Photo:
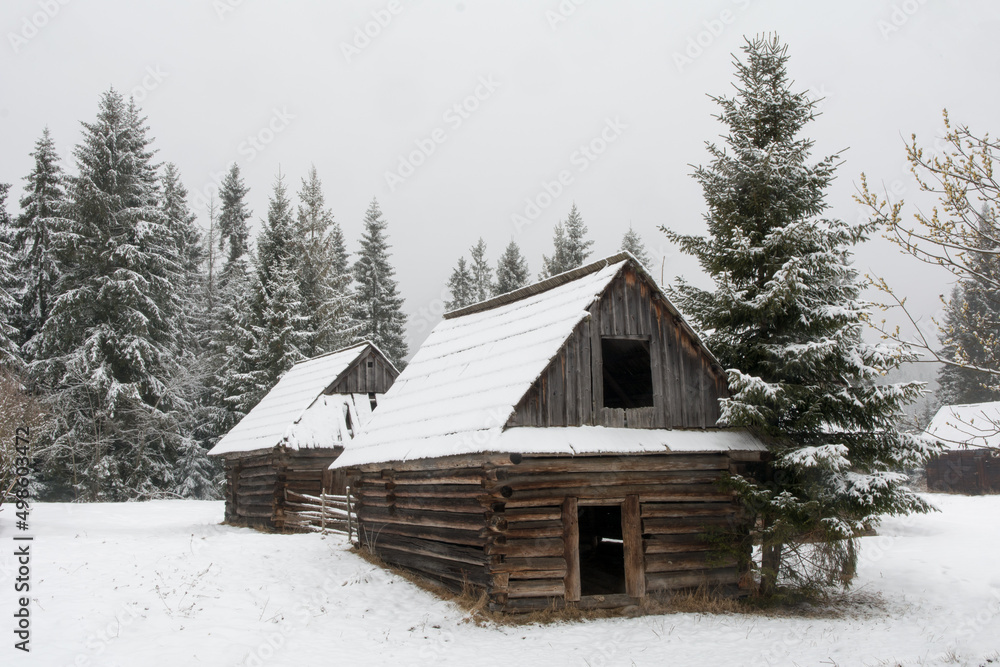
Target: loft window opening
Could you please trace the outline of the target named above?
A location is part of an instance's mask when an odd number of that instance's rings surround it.
[[[634,339],[601,338],[602,352],[604,408],[633,408],[654,406],[650,349],[648,340]]]

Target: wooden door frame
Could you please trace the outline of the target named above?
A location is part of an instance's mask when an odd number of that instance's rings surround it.
[[[562,504],[562,514],[564,549],[564,558],[566,562],[566,574],[564,578],[565,598],[567,602],[579,602],[582,596],[582,588],[579,543],[579,528],[578,511],[580,506],[620,506],[624,556],[624,574],[627,596],[634,598],[641,598],[645,596],[645,567],[642,542],[640,504],[638,495],[626,495],[624,501],[617,500],[585,499],[581,502],[577,497],[567,497]]]

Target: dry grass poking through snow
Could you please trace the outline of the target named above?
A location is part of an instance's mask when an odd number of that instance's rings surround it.
[[[615,609],[581,609],[572,605],[518,614],[505,614],[488,609],[488,596],[484,591],[467,584],[459,594],[435,581],[389,563],[366,548],[353,547],[351,551],[373,565],[383,568],[425,590],[456,605],[465,613],[465,622],[481,626],[506,626],[541,625],[611,618],[663,615],[674,613],[758,616],[776,618],[864,618],[888,614],[881,594],[858,591],[830,594],[788,595],[775,601],[765,602],[752,598],[740,599],[725,595],[718,589],[702,588],[648,596],[637,605]]]

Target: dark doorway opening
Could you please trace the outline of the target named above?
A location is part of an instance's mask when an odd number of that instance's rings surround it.
[[[626,593],[624,552],[622,526],[622,511],[619,505],[612,506],[583,506],[578,509],[579,543],[581,595],[606,595]]]
[[[603,392],[605,408],[633,408],[654,406],[651,361],[648,340],[602,338]]]

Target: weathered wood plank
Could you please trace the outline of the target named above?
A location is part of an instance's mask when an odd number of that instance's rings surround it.
[[[563,538],[563,555],[566,565],[566,574],[564,580],[564,590],[567,601],[578,601],[581,596],[581,579],[579,545],[578,503],[577,498],[567,498],[564,502],[562,508]]]
[[[706,541],[701,537],[695,534],[673,534],[652,536],[643,540],[644,553],[648,556],[652,554],[663,554],[684,553],[696,551],[708,551],[714,549],[713,545]]]
[[[707,533],[713,530],[735,525],[734,518],[730,516],[701,516],[695,517],[647,518],[642,520],[643,533],[655,535],[666,534],[680,534],[684,533],[693,534]]]
[[[498,485],[510,487],[514,492],[545,489],[552,489],[595,485],[614,486],[672,484],[712,484],[719,478],[719,472],[714,470],[704,471],[622,471],[606,470],[601,472],[587,473],[554,473],[534,476],[520,475],[497,483]]]
[[[478,547],[485,546],[487,531],[472,531],[379,522],[365,519],[359,517],[358,532],[363,542],[376,544],[380,535],[390,534],[455,544]]]
[[[504,516],[507,520],[509,526],[515,526],[518,522],[529,521],[558,521],[562,519],[562,512],[560,508],[544,507],[528,507],[517,509],[508,509],[503,512]]]
[[[595,472],[667,471],[676,470],[714,470],[721,471],[729,469],[729,458],[724,454],[646,454],[619,456],[605,454],[600,456],[574,456],[538,458],[524,455],[520,464],[512,465],[508,468],[511,477],[526,474],[544,473]]]
[[[707,503],[645,503],[641,508],[641,517],[646,518],[659,518],[703,516],[728,516],[736,514],[739,508],[731,502]]]
[[[563,556],[563,539],[508,539],[505,544],[498,544],[490,545],[487,549],[488,555],[501,555],[523,557],[537,557],[541,556],[548,557]]]
[[[642,535],[642,522],[640,516],[640,503],[637,495],[627,495],[622,508],[622,528],[625,568],[626,593],[633,597],[641,597],[645,595],[645,569],[643,556]]]
[[[507,557],[501,562],[491,566],[492,572],[510,572],[508,573],[558,570],[567,570],[567,562],[564,557]]]
[[[694,570],[704,570],[735,567],[737,563],[736,557],[732,555],[715,553],[710,551],[649,555],[646,561],[646,573],[676,572]]]
[[[538,538],[561,537],[563,533],[563,526],[561,521],[520,522],[513,524],[508,521],[508,526],[505,532],[508,539],[515,538]]]
[[[549,597],[562,597],[565,593],[565,587],[562,579],[540,579],[538,580],[511,580],[508,585],[508,595],[510,599],[526,598]]]
[[[380,536],[375,542],[377,549],[392,549],[418,555],[428,555],[447,560],[478,566],[486,566],[487,558],[483,549],[479,548],[455,545],[431,540],[385,534]]]
[[[399,510],[392,512],[372,507],[363,506],[359,511],[359,516],[364,520],[369,520],[387,523],[446,528],[473,531],[478,531],[486,527],[487,523],[484,518],[462,513],[406,511]]]
[[[673,590],[685,588],[695,588],[701,586],[726,585],[737,585],[739,580],[739,574],[736,568],[723,568],[708,570],[698,570],[686,572],[674,572],[652,573],[647,574],[646,586],[648,591],[665,590]]]

